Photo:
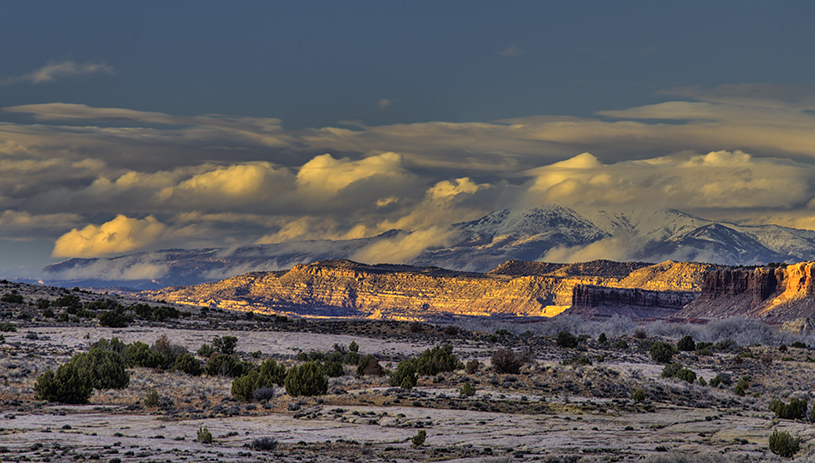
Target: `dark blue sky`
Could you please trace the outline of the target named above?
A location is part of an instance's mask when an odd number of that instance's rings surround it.
[[[653,92],[670,87],[691,85],[714,86],[737,82],[769,82],[785,84],[810,84],[815,71],[811,53],[815,38],[813,2],[773,1],[576,1],[494,2],[472,1],[389,1],[195,2],[47,1],[43,2],[4,2],[0,8],[0,77],[20,76],[53,61],[105,62],[118,73],[88,76],[80,80],[35,86],[13,85],[0,89],[0,106],[60,102],[191,115],[210,113],[281,118],[286,128],[321,127],[352,119],[371,125],[424,121],[484,121],[540,114],[586,116],[600,110],[619,109],[661,101]],[[392,102],[383,109],[378,104],[382,99]]]

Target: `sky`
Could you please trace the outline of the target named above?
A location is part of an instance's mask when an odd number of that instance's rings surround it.
[[[550,203],[580,209],[674,208],[709,219],[815,229],[815,62],[813,58],[815,1],[476,1],[76,1],[0,2],[0,160],[0,277],[24,276],[47,264],[75,257],[113,256],[146,250],[273,243],[307,239],[343,239],[373,236],[394,228],[409,231],[416,249],[443,244],[452,223],[473,220],[499,208],[527,208]]]

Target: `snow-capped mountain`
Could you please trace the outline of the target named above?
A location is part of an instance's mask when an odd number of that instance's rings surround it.
[[[573,255],[585,260],[609,257],[602,255],[605,249],[613,249],[616,260],[659,262],[667,260],[697,261],[731,265],[748,265],[773,262],[801,262],[815,259],[815,231],[787,228],[774,225],[746,226],[708,220],[670,209],[653,211],[642,210],[625,213],[604,211],[577,211],[556,205],[548,205],[526,210],[500,210],[473,221],[451,225],[459,233],[444,247],[429,248],[405,264],[432,265],[454,270],[486,272],[510,260],[537,261],[555,255],[560,257]],[[143,252],[110,258],[73,259],[44,268],[42,278],[46,283],[70,286],[124,286],[141,289],[196,284],[254,271],[270,271],[290,268],[294,265],[328,259],[352,258],[369,247],[407,236],[406,232],[394,230],[375,237],[341,241],[292,241],[278,244],[247,246],[230,249],[198,249]],[[591,254],[580,253],[588,248]]]

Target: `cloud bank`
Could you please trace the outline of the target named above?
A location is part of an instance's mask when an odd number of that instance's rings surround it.
[[[738,84],[716,88],[682,87],[659,92],[666,101],[642,107],[606,110],[590,118],[535,116],[480,123],[431,122],[370,127],[364,125],[286,130],[278,119],[215,115],[187,116],[59,103],[0,108],[17,122],[0,122],[0,240],[51,239],[54,257],[91,257],[170,247],[216,247],[283,242],[294,239],[343,239],[371,237],[395,228],[405,232],[389,242],[357,252],[356,258],[369,262],[405,262],[429,246],[443,246],[450,237],[449,224],[475,219],[500,208],[526,208],[553,202],[581,211],[594,209],[673,208],[704,217],[747,224],[772,223],[794,227],[815,228],[815,99],[811,88],[757,84]],[[105,65],[60,64],[27,74],[24,80],[32,83],[113,70]],[[614,258],[615,243],[599,243],[590,250],[553,250],[552,259],[565,260],[569,255]]]

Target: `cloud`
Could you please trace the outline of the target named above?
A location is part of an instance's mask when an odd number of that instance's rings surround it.
[[[394,264],[407,263],[430,247],[446,245],[458,232],[449,228],[440,226],[433,226],[389,239],[378,241],[358,251],[351,256],[352,260],[373,264],[380,263],[390,263]]]
[[[378,100],[377,106],[381,109],[384,109],[390,106],[393,102],[393,100],[385,98]]]
[[[629,245],[627,241],[624,237],[610,237],[594,242],[584,246],[577,246],[571,247],[561,246],[550,249],[539,260],[543,262],[568,263],[584,262],[601,259],[614,260],[623,262],[631,259],[632,253],[629,249]]]
[[[105,63],[85,63],[79,64],[69,60],[60,62],[51,62],[45,66],[28,74],[0,79],[0,85],[9,85],[22,82],[28,82],[34,84],[49,83],[61,79],[82,76],[99,73],[113,75],[117,74],[113,67]]]
[[[144,219],[132,219],[119,214],[116,218],[99,226],[91,224],[80,230],[74,229],[57,239],[52,255],[56,257],[96,257],[135,250],[152,244],[166,229],[165,225],[158,222],[154,217],[150,216]]]

